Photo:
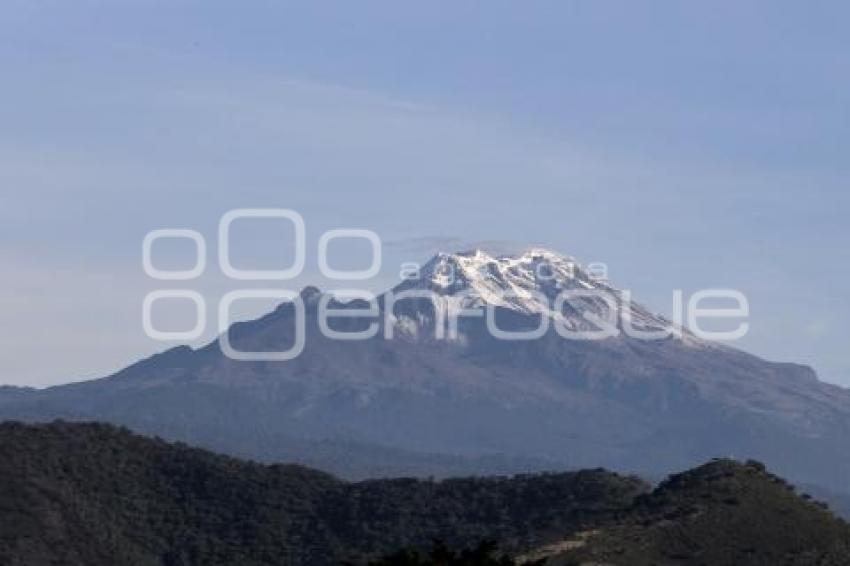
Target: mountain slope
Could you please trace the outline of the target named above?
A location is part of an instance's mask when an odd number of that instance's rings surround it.
[[[804,565],[839,566],[850,562],[850,530],[846,523],[836,518],[819,504],[795,494],[794,488],[778,477],[766,472],[761,464],[750,462],[745,465],[722,459],[671,477],[651,494],[640,498],[635,506],[614,524],[573,538],[573,548],[564,552],[537,552],[535,556],[548,555],[550,565],[606,564],[612,566],[649,566],[659,564],[709,564],[713,566],[751,565],[755,566]]]
[[[357,560],[403,547],[426,547],[435,537],[457,546],[472,545],[483,539],[499,539],[506,548],[528,548],[562,534],[606,521],[648,488],[642,481],[601,471],[504,478],[457,479],[440,482],[401,479],[348,483],[300,466],[260,465],[146,438],[107,425],[57,423],[33,426],[8,423],[0,425],[0,563],[11,566],[40,564],[133,565],[334,564],[343,559]]]
[[[301,466],[261,465],[140,436],[108,425],[59,423],[43,425],[1,424],[0,429],[0,563],[11,566],[54,565],[262,565],[283,564],[319,566],[349,561],[359,565],[402,549],[425,550],[440,538],[451,548],[472,548],[484,540],[495,540],[503,551],[532,558],[547,558],[550,565],[607,564],[613,566],[647,566],[654,564],[733,566],[839,566],[850,561],[850,527],[816,503],[794,493],[793,488],[755,462],[716,461],[670,478],[653,491],[640,480],[600,470],[566,473],[427,481],[412,479],[372,480],[352,484]]]
[[[516,256],[496,258],[480,252],[438,255],[393,292],[432,291],[436,297],[392,301],[389,294],[379,299],[378,335],[363,341],[341,341],[323,337],[317,323],[320,291],[305,289],[306,347],[302,355],[288,362],[238,362],[224,356],[217,341],[201,349],[177,348],[136,364],[108,378],[36,391],[0,392],[0,417],[32,421],[57,418],[110,421],[142,431],[266,461],[305,461],[348,476],[383,475],[401,470],[428,474],[464,470],[480,472],[602,466],[658,476],[718,456],[757,458],[792,480],[850,494],[850,392],[821,382],[808,367],[766,361],[732,348],[704,342],[635,303],[627,307],[636,328],[673,332],[667,339],[647,341],[624,335],[593,341],[566,339],[550,327],[557,321],[571,330],[592,328],[607,304],[594,297],[573,296],[556,312],[552,305],[559,292],[579,289],[606,292],[617,302],[623,296],[606,282],[596,281],[566,257],[539,249]],[[278,350],[293,342],[294,306],[286,302],[264,317],[231,327],[231,341],[239,350]],[[534,328],[543,319],[551,321],[549,331],[533,341],[504,341],[492,335],[481,312],[489,304],[499,327],[506,330]],[[437,339],[438,313],[477,309],[479,316],[461,316],[456,334]],[[372,319],[336,318],[330,325],[339,332],[367,328]],[[357,300],[330,304],[339,310],[369,306]]]

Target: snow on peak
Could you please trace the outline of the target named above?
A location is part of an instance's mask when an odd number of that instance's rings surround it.
[[[520,254],[494,256],[483,250],[476,249],[452,253],[439,253],[423,266],[418,275],[402,286],[406,289],[414,288],[431,290],[442,296],[463,296],[463,306],[485,303],[500,306],[527,313],[541,313],[551,311],[551,301],[561,291],[573,289],[611,289],[605,282],[595,280],[587,274],[573,258],[542,248],[531,248]]]
[[[416,290],[428,290],[441,297],[449,309],[465,309],[491,305],[527,314],[541,314],[558,318],[574,328],[586,327],[589,314],[603,319],[613,304],[617,308],[622,307],[623,292],[611,286],[604,280],[593,276],[573,258],[544,248],[531,248],[514,255],[492,255],[481,248],[452,253],[439,253],[424,265],[419,272],[397,287],[395,291]],[[630,303],[626,308],[634,326],[649,329],[665,329],[670,327],[670,322],[635,303]],[[598,292],[596,296],[590,296],[593,291]],[[559,295],[563,301],[558,304]]]

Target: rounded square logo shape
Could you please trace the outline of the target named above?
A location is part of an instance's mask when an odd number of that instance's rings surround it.
[[[320,271],[325,277],[338,280],[366,280],[376,276],[380,271],[382,259],[382,252],[381,241],[378,235],[373,231],[364,229],[335,229],[325,232],[320,238],[318,248],[318,260]],[[327,251],[331,241],[342,238],[365,239],[372,245],[372,262],[368,269],[362,270],[336,270],[329,266],[327,255]]]
[[[305,323],[306,318],[304,302],[299,294],[291,291],[280,289],[247,289],[229,292],[222,299],[219,305],[219,342],[222,353],[229,358],[238,361],[267,361],[272,362],[289,361],[299,356],[303,351],[306,339],[305,334],[306,330]],[[230,329],[231,325],[230,314],[232,303],[243,299],[271,299],[288,300],[292,302],[295,314],[295,342],[290,350],[282,351],[242,351],[234,348],[230,340]]]
[[[219,262],[221,270],[228,278],[239,280],[290,280],[301,274],[305,265],[306,247],[306,232],[304,220],[300,214],[290,209],[283,209],[260,208],[256,209],[237,209],[229,211],[222,216],[219,225]],[[236,268],[232,264],[230,256],[230,231],[232,223],[237,219],[272,219],[281,218],[291,222],[294,229],[294,243],[295,259],[290,267],[280,270],[249,270]]]
[[[159,229],[150,231],[145,237],[143,243],[143,269],[148,276],[160,280],[191,280],[197,278],[206,270],[206,243],[203,235],[196,231],[188,229]],[[154,242],[163,239],[188,239],[194,241],[196,248],[196,261],[194,267],[188,270],[160,270],[153,265],[152,250]]]
[[[143,301],[143,327],[147,336],[155,340],[164,341],[190,341],[200,338],[206,327],[206,303],[202,295],[196,291],[176,289],[172,290],[158,290],[150,292]],[[192,301],[196,308],[196,326],[190,330],[184,331],[160,331],[153,326],[152,317],[152,309],[156,301],[164,299],[187,299]]]

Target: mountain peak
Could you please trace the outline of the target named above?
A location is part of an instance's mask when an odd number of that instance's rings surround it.
[[[498,261],[502,262],[511,261],[530,261],[534,260],[541,261],[545,260],[563,262],[577,262],[574,258],[546,248],[534,246],[522,249],[519,253],[494,253],[478,247],[452,252],[439,252],[436,257],[451,257],[462,258],[467,260],[490,261]]]
[[[634,327],[651,331],[669,332],[672,324],[664,317],[651,312],[636,302],[622,303],[623,292],[585,270],[573,257],[540,247],[530,247],[517,254],[494,255],[479,248],[451,253],[439,252],[423,266],[415,277],[410,277],[393,291],[423,290],[432,292],[441,298],[449,312],[491,306],[510,310],[527,315],[541,315],[555,319],[566,328],[572,330],[601,328],[592,319],[611,320],[611,309],[627,308]]]
[[[551,303],[561,291],[576,289],[595,289],[612,290],[609,286],[590,277],[573,258],[544,248],[532,247],[518,254],[504,255],[493,255],[480,248],[448,253],[442,252],[437,254],[423,266],[416,278],[410,279],[402,285],[403,289],[423,289],[432,291],[443,297],[456,298],[460,306],[465,308],[489,304],[525,313],[551,313]]]
[[[322,291],[317,287],[312,285],[308,285],[301,290],[299,294],[302,299],[307,303],[311,303],[316,301],[322,295]]]

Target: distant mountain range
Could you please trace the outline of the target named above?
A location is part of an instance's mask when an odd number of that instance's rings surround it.
[[[566,339],[552,327],[535,340],[505,341],[489,332],[485,316],[460,316],[456,333],[437,340],[440,313],[481,310],[490,305],[499,329],[534,329],[544,317],[570,330],[592,329],[608,305],[597,298],[576,294],[554,310],[552,301],[565,290],[598,290],[622,301],[622,292],[585,272],[569,257],[540,249],[513,256],[494,257],[480,251],[438,255],[392,292],[427,291],[437,296],[392,302],[387,294],[379,298],[377,321],[365,315],[335,319],[331,326],[338,331],[363,330],[376,323],[378,335],[358,342],[325,338],[317,323],[321,291],[308,287],[301,296],[306,306],[306,345],[302,354],[291,361],[235,361],[222,354],[219,340],[197,350],[181,346],[140,362],[106,378],[45,389],[3,388],[0,392],[0,418],[33,422],[56,419],[108,421],[148,433],[262,461],[300,462],[350,478],[395,475],[444,475],[600,467],[657,477],[717,457],[755,458],[793,481],[850,494],[850,390],[820,382],[810,367],[770,362],[738,350],[699,339],[636,303],[625,307],[633,326],[646,331],[677,331],[667,339],[641,340],[625,334],[594,341]],[[229,334],[233,347],[245,351],[286,349],[292,342],[296,308],[289,301],[260,319],[233,325]],[[368,309],[366,300],[329,301],[334,309]]]
[[[444,561],[411,561],[439,539],[450,549],[472,548],[489,539],[517,560],[456,562],[465,565],[545,562],[549,565],[607,564],[613,566],[646,566],[662,564],[729,566],[844,566],[850,553],[850,526],[756,462],[715,461],[669,479],[653,490],[639,479],[597,469],[565,473],[442,480],[392,479],[349,483],[301,466],[256,464],[143,437],[108,425],[60,423],[42,425],[0,424],[0,563],[10,566],[55,565],[184,565],[225,566],[367,564],[448,564]]]

